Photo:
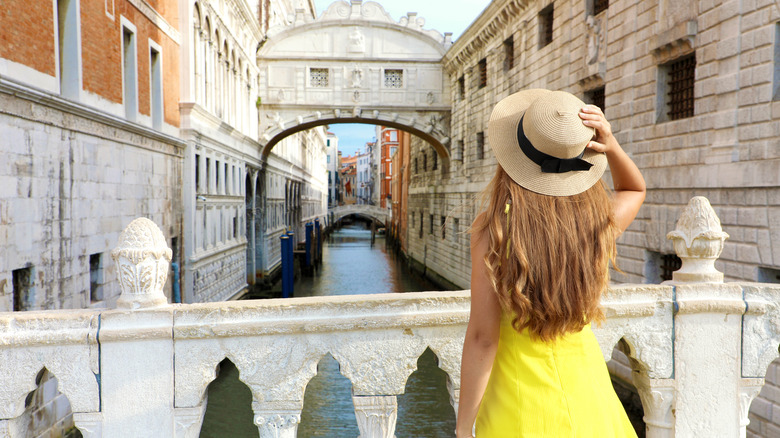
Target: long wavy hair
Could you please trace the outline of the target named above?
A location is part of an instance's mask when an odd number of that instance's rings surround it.
[[[484,221],[474,224],[472,231],[489,237],[489,249],[485,259],[489,279],[503,309],[513,313],[512,324],[517,331],[527,330],[544,341],[549,341],[567,333],[578,332],[588,323],[602,321],[604,316],[600,307],[600,298],[609,281],[609,262],[615,263],[617,229],[609,193],[605,184],[601,181],[583,193],[565,197],[541,195],[526,189],[515,183],[501,167],[497,171],[486,193],[487,208]]]

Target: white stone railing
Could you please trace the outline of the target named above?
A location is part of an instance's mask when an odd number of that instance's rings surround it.
[[[0,437],[26,437],[21,420],[27,395],[36,388],[35,377],[44,366],[58,378],[60,391],[70,400],[76,425],[86,437],[197,437],[205,413],[207,385],[214,380],[217,365],[226,357],[235,364],[253,396],[252,406],[260,437],[295,437],[305,389],[321,358],[329,352],[339,363],[341,372],[351,381],[356,416],[362,437],[394,437],[398,393],[402,393],[420,355],[430,346],[448,377],[448,388],[454,408],[459,398],[460,356],[469,310],[469,291],[349,296],[176,305],[158,302],[163,290],[160,280],[168,253],[160,243],[162,235],[154,224],[141,218],[123,233],[114,255],[119,266],[123,308],[112,310],[82,310],[0,313]],[[780,285],[720,283],[713,264],[726,237],[706,200],[695,197],[672,236],[686,243],[677,247],[684,264],[676,281],[665,285],[629,285],[609,288],[602,301],[608,320],[594,330],[607,360],[620,339],[625,341],[644,408],[648,437],[744,437],[748,408],[764,382],[767,365],[778,356],[780,330]]]

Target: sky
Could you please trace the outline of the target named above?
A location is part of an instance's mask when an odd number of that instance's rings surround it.
[[[453,40],[457,39],[465,30],[479,15],[491,0],[380,0],[378,1],[396,21],[409,12],[417,12],[419,17],[426,18],[425,29],[434,29],[442,33],[447,32],[453,32]],[[373,141],[375,137],[375,125],[357,124],[332,124],[329,130],[339,137],[339,150],[343,151],[343,156],[352,155],[359,148],[363,148],[366,142]],[[314,0],[318,15],[322,14],[327,7],[335,1],[331,0]]]

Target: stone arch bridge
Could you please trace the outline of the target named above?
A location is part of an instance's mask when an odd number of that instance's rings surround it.
[[[299,10],[293,24],[269,30],[268,37],[258,52],[258,64],[261,70],[259,107],[260,111],[260,140],[263,150],[263,157],[267,157],[274,145],[287,136],[296,132],[327,124],[350,123],[378,124],[404,130],[427,140],[438,153],[445,166],[449,160],[448,145],[450,141],[450,81],[443,69],[442,58],[451,44],[451,35],[424,29],[425,20],[411,13],[396,22],[378,3],[352,0],[335,2],[317,19],[312,19]]]
[[[328,210],[329,214],[329,224],[332,225],[344,218],[351,215],[374,220],[386,226],[390,219],[390,215],[389,210],[374,205],[356,204],[352,204],[350,205],[340,206]]]

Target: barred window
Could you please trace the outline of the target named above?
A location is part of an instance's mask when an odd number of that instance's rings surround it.
[[[438,154],[436,153],[435,152],[432,156],[433,161],[432,166],[432,170],[437,170],[438,166]]]
[[[457,160],[463,161],[464,143],[462,139],[458,141],[456,145],[455,158]]]
[[[683,58],[672,62],[668,64],[668,110],[667,115],[670,120],[676,120],[694,116],[694,88],[696,61],[695,55]]]
[[[675,254],[666,254],[661,256],[660,275],[662,281],[672,280],[673,272],[681,268],[682,263],[680,258]]]
[[[329,70],[326,68],[310,68],[310,85],[313,87],[329,87]]]
[[[609,0],[593,0],[593,14],[591,15],[597,15],[602,12],[608,9],[609,5]]]
[[[585,94],[586,102],[590,104],[594,105],[598,107],[603,111],[605,111],[605,87],[601,87],[588,91]]]
[[[478,132],[477,135],[477,142],[476,147],[477,159],[483,159],[484,157],[484,133],[482,132]]]
[[[465,99],[465,78],[462,74],[458,80],[459,99]]]
[[[423,154],[423,171],[426,172],[427,172],[428,168],[427,167],[427,154]]]
[[[419,159],[415,157],[414,162],[414,173],[417,174],[419,173],[418,160]]]
[[[403,88],[403,70],[399,69],[386,69],[384,72],[384,84],[386,88]]]
[[[503,44],[504,48],[504,53],[505,57],[504,62],[504,71],[510,71],[514,66],[514,43],[513,36],[511,36],[506,40],[505,40]]]
[[[420,211],[420,221],[419,234],[419,238],[422,239],[423,237],[424,222],[423,219],[423,213],[424,212]]]
[[[552,42],[553,34],[553,13],[554,15],[553,3],[541,10],[538,17],[539,21],[539,48],[543,48]]]
[[[430,223],[429,230],[429,234],[434,234],[434,225],[433,214],[430,214],[429,217],[429,225]]]
[[[486,87],[487,83],[487,62],[486,58],[481,59],[478,64],[479,76],[479,89]]]
[[[441,228],[442,232],[442,240],[445,240],[446,238],[446,218],[445,216],[441,216],[440,219]]]

